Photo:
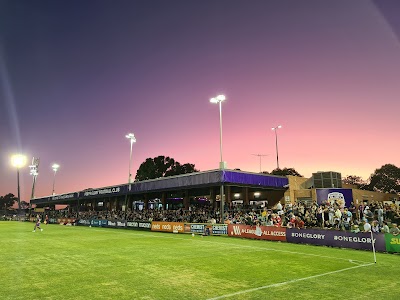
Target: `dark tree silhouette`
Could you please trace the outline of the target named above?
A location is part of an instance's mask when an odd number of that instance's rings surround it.
[[[0,196],[0,209],[6,209],[12,207],[17,201],[17,197],[15,197],[15,195],[11,193],[9,193],[4,196]]]
[[[366,187],[368,190],[381,192],[386,193],[400,193],[400,168],[399,168],[392,164],[385,164],[380,168],[375,170],[375,172],[370,176],[369,183]]]
[[[139,181],[158,178],[161,177],[165,177],[195,172],[198,172],[194,164],[187,163],[183,164],[183,165],[176,161],[172,158],[163,156],[158,156],[154,158],[147,158],[140,166],[135,177],[135,181]]]
[[[276,168],[269,174],[273,175],[284,176],[290,175],[294,176],[303,177],[302,175],[297,172],[294,168],[286,168],[282,169]]]

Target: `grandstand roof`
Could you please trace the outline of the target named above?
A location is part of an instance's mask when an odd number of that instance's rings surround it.
[[[285,189],[288,184],[288,178],[283,176],[277,176],[259,173],[253,173],[234,170],[211,170],[209,171],[197,172],[142,181],[134,182],[130,184],[124,184],[93,189],[86,189],[81,191],[49,196],[31,200],[31,204],[57,203],[64,203],[73,200],[95,198],[106,196],[115,196],[128,194],[139,194],[149,192],[158,192],[172,190],[176,190],[216,186],[223,184],[234,186],[243,186],[274,189]]]

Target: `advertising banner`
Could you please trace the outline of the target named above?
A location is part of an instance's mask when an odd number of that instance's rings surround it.
[[[281,241],[286,241],[286,227],[264,226],[253,226],[241,224],[228,224],[228,235],[232,237],[236,237],[256,239],[270,240]]]
[[[371,233],[355,233],[343,231],[318,229],[289,229],[288,227],[286,238],[287,242],[294,243],[303,243],[316,245],[320,245],[345,248],[372,250],[372,244]],[[373,238],[375,243],[375,250],[383,252],[386,250],[385,243],[384,234],[373,234]]]
[[[136,229],[151,230],[151,222],[145,221],[127,221],[126,224],[127,228]]]
[[[91,225],[90,222],[90,220],[82,219],[80,219],[77,221],[77,225],[85,225],[87,226]]]
[[[199,233],[203,234],[205,230],[206,225],[204,224],[189,224],[190,225],[190,232],[193,233]],[[185,225],[189,225],[187,224],[185,224]]]
[[[395,236],[391,234],[386,233],[385,236],[386,251],[391,252],[395,252],[400,253],[400,235]]]
[[[332,188],[317,188],[316,190],[317,202],[319,205],[324,204],[328,202],[332,205],[336,203],[337,204],[342,208],[346,207],[350,207],[351,203],[353,200],[352,189]]]
[[[213,224],[212,227],[212,235],[227,235],[228,233],[228,225],[226,224]]]
[[[57,223],[65,225],[70,224],[71,224],[75,223],[76,219],[74,218],[59,218],[58,220],[57,218]]]
[[[99,219],[94,219],[90,220],[90,225],[96,227],[103,227],[107,226],[107,220]]]
[[[108,227],[121,228],[125,228],[126,226],[126,221],[124,220],[108,220],[108,224],[107,225]]]
[[[184,231],[184,223],[178,222],[163,222],[153,221],[151,225],[151,230],[154,231],[172,232],[176,232],[183,233]]]

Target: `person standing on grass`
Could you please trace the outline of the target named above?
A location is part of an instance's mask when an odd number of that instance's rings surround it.
[[[37,218],[34,228],[33,232],[37,231],[36,230],[36,228],[40,229],[40,231],[44,231],[43,230],[40,226],[41,222],[40,216],[38,214]]]

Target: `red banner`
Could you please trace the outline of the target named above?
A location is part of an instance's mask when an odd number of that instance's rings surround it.
[[[228,235],[232,237],[236,237],[256,239],[270,240],[279,241],[286,241],[286,227],[264,226],[254,226],[239,224],[228,224]]]

